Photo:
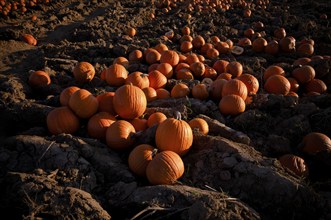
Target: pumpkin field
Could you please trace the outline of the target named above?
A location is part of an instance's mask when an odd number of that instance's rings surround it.
[[[331,0],[122,0],[0,0],[0,211],[4,219],[95,219],[136,220],[182,220],[256,219],[331,220]]]

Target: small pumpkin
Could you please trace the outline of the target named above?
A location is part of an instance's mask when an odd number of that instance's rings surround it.
[[[186,57],[186,58],[185,62],[190,65],[195,62],[199,62],[200,61],[198,55],[194,53],[190,53],[192,54],[188,54]]]
[[[185,84],[183,83],[179,83],[177,84],[172,88],[171,93],[171,97],[176,98],[181,98],[189,95],[190,91],[189,87]]]
[[[129,74],[125,81],[125,84],[131,84],[140,88],[143,89],[147,87],[149,87],[150,82],[149,84],[148,74],[145,74],[141,72],[137,71],[136,71]]]
[[[117,57],[116,60],[115,58],[112,64],[119,64],[125,67],[126,68],[130,67],[129,66],[129,62],[127,58],[123,57],[119,56],[121,57]]]
[[[107,112],[114,116],[116,116],[117,115],[115,109],[114,111],[113,103],[113,99],[115,95],[115,92],[106,92],[96,96],[96,97],[99,103],[98,111],[101,112]]]
[[[209,126],[205,119],[199,118],[194,118],[189,121],[189,124],[193,131],[196,130],[200,133],[206,135],[209,133]]]
[[[124,85],[120,87],[115,91],[115,95],[113,99],[113,105],[116,112],[121,118],[129,120],[138,117],[142,116],[146,109],[147,105],[147,101],[146,97],[144,93],[139,87],[132,85]]]
[[[175,66],[179,63],[179,56],[177,52],[173,50],[166,50],[161,53],[160,63],[168,63],[172,66],[174,67]]]
[[[205,66],[202,62],[198,61],[199,62],[195,62],[191,64],[190,65],[190,69],[193,74],[193,76],[197,78],[202,77],[205,71]]]
[[[180,69],[176,74],[176,79],[181,80],[187,80],[194,79],[193,73],[192,73],[190,69],[184,68]]]
[[[208,50],[214,48],[216,50],[213,45],[214,44],[209,43],[205,43],[200,49],[200,53],[203,55],[206,55]]]
[[[193,48],[198,50],[202,48],[201,47],[205,44],[205,40],[204,39],[201,35],[198,35],[193,39],[192,44],[193,44]]]
[[[265,52],[268,54],[275,55],[279,52],[279,45],[278,41],[275,40],[271,40],[271,42],[270,40],[265,48]]]
[[[277,39],[281,39],[286,37],[286,30],[284,28],[280,27],[281,28],[276,28],[274,31],[274,35]]]
[[[226,72],[230,73],[232,75],[232,79],[233,78],[240,76],[243,72],[243,68],[242,64],[236,61],[233,61],[229,63],[226,67]]]
[[[47,127],[50,133],[54,135],[60,134],[63,133],[72,134],[76,132],[79,128],[80,124],[79,119],[67,106],[62,106],[64,107],[59,107],[54,109],[48,113],[46,121],[47,123]]]
[[[136,50],[131,51],[129,54],[128,58],[129,62],[141,62],[143,59],[143,54],[141,50],[136,49]]]
[[[204,78],[209,78],[213,80],[215,80],[217,77],[217,73],[215,69],[211,67],[206,65],[205,70],[203,77]]]
[[[290,86],[290,91],[295,92],[295,93],[298,92],[300,86],[298,82],[295,78],[291,77],[286,78],[289,80],[291,87]]]
[[[278,159],[281,164],[283,167],[288,169],[294,173],[299,176],[307,176],[309,172],[308,169],[308,167],[304,159],[298,156],[291,154],[285,154]]]
[[[136,29],[132,27],[130,27],[126,29],[126,34],[131,37],[134,37],[136,34]]]
[[[301,67],[299,67],[297,68],[292,71],[292,76],[300,83],[306,83],[310,81],[315,78],[316,73],[315,72],[314,68],[309,65],[305,65]]]
[[[147,63],[151,65],[152,64],[156,63],[160,61],[161,55],[156,49],[151,48],[150,47],[148,52],[146,52],[145,59]]]
[[[246,105],[244,100],[240,96],[231,94],[232,95],[229,95],[223,96],[219,103],[219,108],[221,113],[225,115],[237,115],[245,111]]]
[[[166,51],[168,50],[167,44],[166,46],[164,43],[160,43],[154,47],[159,53],[163,53],[161,52]]]
[[[218,58],[220,54],[218,50],[214,48],[211,48],[207,50],[206,53],[206,57],[209,59],[214,60],[212,59],[216,59]]]
[[[263,76],[264,81],[266,81],[270,76],[275,75],[280,75],[285,76],[285,72],[283,68],[279,66],[275,65],[272,65],[270,66],[264,71]]]
[[[146,97],[147,101],[147,102],[151,102],[157,99],[158,99],[157,93],[155,89],[151,87],[147,87],[143,89],[142,89]]]
[[[117,120],[108,127],[106,131],[106,141],[107,145],[110,149],[122,151],[120,150],[126,150],[130,148],[131,147],[133,143],[133,139],[131,137],[132,133],[136,133],[135,129],[131,123],[127,121],[123,120]]]
[[[326,92],[327,91],[327,87],[325,83],[322,80],[318,79],[312,79],[312,80],[305,84],[305,89],[307,93],[312,92],[316,92],[321,94]]]
[[[169,150],[174,152],[181,156],[186,154],[192,146],[193,140],[193,133],[191,128],[187,122],[178,117],[178,119],[174,118],[169,118],[159,124],[157,128],[155,137],[155,141],[157,148],[163,151]]]
[[[81,118],[88,118],[95,114],[97,112],[99,104],[97,98],[87,90],[83,89],[79,89],[72,94],[69,100],[69,105],[70,109],[74,111],[77,116]]]
[[[217,60],[213,65],[213,67],[219,75],[220,74],[226,72],[226,68],[229,63],[228,61],[224,60]]]
[[[105,138],[106,134],[106,131],[109,126],[116,121],[116,118],[107,112],[99,112],[90,117],[87,124],[87,131],[90,137],[94,138],[101,139]]]
[[[171,98],[171,95],[169,91],[163,88],[160,88],[156,90],[157,98],[158,99],[164,99]]]
[[[106,69],[105,73],[105,77],[106,81],[110,86],[114,86],[118,87],[124,85],[125,83],[125,81],[128,76],[128,72],[124,66],[120,64],[114,63],[116,64],[112,64],[109,68]]]
[[[129,121],[133,126],[134,127],[136,132],[143,131],[147,129],[148,128],[147,123],[147,119],[143,118],[135,118]]]
[[[94,78],[95,74],[95,69],[93,65],[91,63],[83,61],[76,64],[73,70],[73,74],[76,81],[80,83],[84,83],[89,82]]]
[[[253,51],[258,52],[263,52],[268,43],[263,37],[258,37],[260,38],[255,39],[252,44],[252,47]]]
[[[255,33],[255,31],[251,28],[249,28],[244,31],[244,36],[248,38],[252,38],[252,37]]]
[[[142,177],[146,177],[146,170],[149,163],[151,162],[157,151],[154,147],[148,144],[143,144],[136,146],[130,153],[128,159],[128,165],[131,171],[135,174]]]
[[[170,79],[173,75],[173,67],[168,63],[162,63],[158,64],[158,65],[156,69],[157,70],[163,74],[165,76],[166,76],[167,79]]]
[[[68,87],[61,91],[60,96],[60,104],[63,106],[67,106],[69,102],[69,100],[72,94],[76,91],[80,89],[80,88],[75,86],[72,86]]]
[[[151,87],[155,89],[166,87],[165,86],[167,82],[167,77],[161,73],[161,72],[157,70],[154,70],[148,73],[148,78],[150,83],[150,87]]]
[[[222,91],[224,86],[227,82],[227,80],[223,79],[216,79],[216,80],[212,82],[210,86],[210,90],[209,93],[211,98],[216,100],[220,100],[222,96]]]
[[[152,126],[160,124],[162,122],[167,119],[167,117],[164,113],[160,112],[155,112],[153,113],[148,117],[147,122],[148,127],[152,127]]]
[[[289,36],[287,37],[282,38],[279,42],[280,48],[283,52],[285,52],[289,53],[295,51],[296,42],[294,37]]]
[[[177,153],[170,151],[163,151],[155,155],[155,157],[151,160],[147,166],[146,171],[146,175],[149,182],[154,185],[159,185],[163,184],[167,185],[174,184],[184,173],[184,164],[181,158]]]
[[[224,84],[222,91],[222,97],[233,94],[242,97],[242,98],[244,101],[247,97],[248,92],[245,83],[244,83],[238,79],[232,79],[228,81]]]
[[[247,88],[248,95],[252,95],[257,93],[259,89],[259,83],[257,78],[251,74],[245,73],[238,77],[237,79],[242,81],[246,86]]]
[[[39,89],[49,85],[51,82],[51,80],[49,74],[44,71],[40,70],[36,71],[31,71],[31,72],[28,79],[28,84],[34,89]]]
[[[192,88],[192,94],[193,98],[199,99],[202,100],[206,100],[209,96],[209,92],[206,84],[201,83],[194,85]]]
[[[35,37],[33,35],[29,34],[23,34],[22,37],[24,42],[25,42],[30,45],[35,46],[37,45],[37,41]]]
[[[314,46],[312,44],[308,43],[306,43],[299,45],[299,47],[297,49],[297,53],[301,56],[311,56],[314,52]]]
[[[193,46],[192,42],[188,41],[183,41],[182,43],[181,41],[180,50],[182,53],[187,53],[192,51],[193,50]]]
[[[289,93],[291,86],[291,85],[288,79],[285,77],[281,75],[273,75],[268,78],[264,85],[264,89],[269,93],[277,94],[286,95]]]
[[[326,135],[322,133],[318,132],[310,132],[303,138],[301,146],[300,146],[303,152],[310,154],[312,154],[312,155],[322,151],[330,151],[331,149],[331,142],[330,138]]]

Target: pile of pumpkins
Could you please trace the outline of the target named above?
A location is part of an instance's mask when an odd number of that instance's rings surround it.
[[[129,168],[138,175],[146,176],[152,184],[173,184],[184,172],[184,166],[181,157],[188,152],[193,142],[193,129],[208,135],[208,125],[206,121],[200,118],[195,118],[188,122],[181,120],[180,114],[173,118],[169,118],[161,112],[154,113],[147,118],[143,117],[149,102],[159,99],[177,98],[189,96],[202,100],[211,99],[219,103],[219,111],[225,115],[236,115],[245,111],[246,105],[259,90],[259,81],[253,74],[243,73],[243,65],[236,61],[230,61],[219,59],[219,54],[228,53],[234,47],[232,40],[222,41],[216,36],[212,36],[206,43],[204,38],[199,35],[192,38],[189,27],[184,27],[179,41],[178,50],[169,49],[166,44],[160,43],[143,51],[137,49],[130,52],[127,57],[117,57],[110,66],[100,73],[100,78],[107,84],[116,88],[116,92],[108,92],[95,96],[88,90],[73,86],[64,89],[59,96],[61,106],[54,109],[47,116],[47,124],[50,134],[75,133],[80,127],[81,120],[87,120],[87,131],[89,136],[105,141],[109,148],[118,151],[132,150],[129,159]],[[264,89],[270,93],[289,95],[293,95],[298,86],[295,82],[301,83],[307,88],[312,88],[313,93],[323,93],[326,89],[317,90],[318,86],[308,86],[310,81],[314,80],[312,67],[302,66],[292,72],[292,79],[286,78],[284,70],[280,67],[275,65],[266,69],[263,76],[264,80]],[[77,63],[72,72],[75,79],[79,84],[88,83],[95,77],[95,68],[91,63],[85,61]],[[133,149],[134,142],[131,136],[135,133],[144,130],[152,126],[157,126],[155,141],[156,147],[144,144]],[[29,79],[30,86],[36,88],[49,85],[52,81],[47,73],[39,70],[31,72]],[[129,73],[130,65],[139,63],[148,64],[148,74],[137,71]],[[178,79],[178,83],[169,90],[165,89],[170,78]],[[200,82],[190,86],[184,81],[195,79]],[[301,67],[310,70],[309,74],[300,74]]]
[[[18,12],[22,14],[24,14],[26,11],[27,13],[28,8],[33,8],[41,4],[47,4],[51,2],[51,0],[8,0],[0,0],[0,12],[3,16],[7,17],[8,16],[12,13]]]

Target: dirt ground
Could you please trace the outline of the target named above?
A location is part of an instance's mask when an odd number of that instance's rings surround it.
[[[83,120],[79,130],[74,134],[51,135],[47,130],[46,119],[48,113],[60,105],[59,96],[63,89],[70,86],[85,88],[95,95],[116,90],[100,79],[101,72],[120,56],[128,57],[129,53],[136,49],[144,50],[163,41],[169,48],[179,51],[179,40],[183,26],[190,26],[193,35],[202,35],[206,40],[215,35],[222,40],[230,39],[236,44],[247,28],[253,27],[269,40],[277,27],[285,28],[288,36],[293,36],[298,42],[306,37],[314,40],[314,55],[331,56],[331,3],[327,0],[304,0],[282,1],[270,0],[265,9],[253,8],[251,17],[243,17],[243,8],[235,5],[227,11],[205,12],[186,12],[183,2],[168,12],[158,8],[151,1],[55,0],[49,3],[31,7],[23,14],[15,12],[8,16],[0,17],[0,210],[3,216],[11,216],[10,219],[191,219],[331,219],[331,150],[314,155],[307,155],[298,148],[304,136],[313,131],[323,133],[331,137],[331,59],[324,59],[310,63],[322,77],[328,88],[326,93],[316,96],[305,96],[304,91],[299,91],[300,98],[267,94],[262,87],[263,72],[270,65],[277,64],[283,67],[287,75],[294,69],[293,62],[300,57],[297,53],[279,53],[275,55],[254,52],[249,46],[242,55],[222,54],[219,59],[236,60],[243,64],[245,72],[253,74],[260,81],[260,90],[244,113],[234,116],[225,116],[219,112],[218,103],[212,100],[200,101],[190,97],[176,100],[158,100],[148,104],[147,114],[161,110],[168,116],[172,116],[174,110],[180,111],[186,120],[199,116],[204,117],[210,125],[210,133],[206,136],[195,134],[192,149],[183,157],[185,172],[175,185],[152,185],[144,178],[138,177],[131,172],[127,162],[129,152],[117,152],[109,149],[104,141],[90,138],[86,130],[87,120]],[[289,153],[297,155],[305,159],[309,169],[308,177],[299,177],[282,167],[276,158]],[[96,75],[90,83],[80,84],[75,81],[72,71],[78,61],[88,61],[96,68]],[[52,84],[38,92],[28,85],[29,70],[44,70],[50,74]],[[136,139],[136,143],[154,143],[155,130],[149,129]],[[35,47],[22,41],[22,34],[30,33],[39,41]],[[129,72],[137,71],[146,72],[148,67],[146,63],[135,63],[129,66]],[[138,32],[133,38],[123,32],[128,27],[134,27]],[[176,34],[173,40],[166,40],[160,36],[171,30]],[[265,25],[260,29],[254,25],[260,21]],[[37,20],[31,21],[32,15],[37,15]],[[326,14],[328,18],[322,19],[320,14]],[[169,80],[167,87],[173,86]]]

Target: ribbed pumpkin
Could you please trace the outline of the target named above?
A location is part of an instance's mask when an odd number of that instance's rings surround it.
[[[309,171],[308,172],[308,167],[303,158],[300,157],[292,154],[287,154],[282,156],[278,159],[281,164],[283,167],[288,169],[295,173],[296,175],[300,176],[304,176],[308,175]]]
[[[175,73],[178,73],[181,69],[186,68],[184,69],[189,69],[190,67],[190,65],[186,63],[179,63],[175,68]]]
[[[158,99],[156,90],[154,88],[150,87],[147,87],[143,89],[143,91],[146,97],[148,103],[149,102],[153,101],[157,99]]]
[[[230,95],[232,94],[240,96],[244,101],[247,97],[247,88],[245,84],[241,81],[237,79],[232,79],[228,81],[224,84],[222,91],[222,97],[227,96],[225,95]]]
[[[156,63],[160,61],[161,55],[156,49],[150,48],[149,47],[149,51],[146,53],[145,58],[145,59],[148,64],[152,64]]]
[[[149,182],[154,185],[159,185],[163,184],[167,185],[174,184],[184,173],[184,164],[180,156],[174,152],[170,151],[164,151],[157,154],[156,155],[149,163],[146,169],[146,175]]]
[[[302,151],[307,153],[310,154],[315,154],[322,151],[330,151],[331,149],[331,142],[330,138],[326,135],[322,133],[318,132],[311,132],[304,137],[302,143]]]
[[[205,135],[207,135],[209,132],[209,126],[208,124],[204,119],[200,118],[195,118],[191,120],[190,119],[189,124],[193,131],[196,130],[201,133]]]
[[[54,109],[48,113],[46,121],[47,121],[47,126],[50,133],[55,135],[63,133],[73,134],[75,132],[79,129],[79,123],[80,125],[79,119],[68,107],[64,106],[63,107],[59,107]]]
[[[190,79],[194,79],[193,73],[189,70],[191,69],[183,68],[179,70],[176,74],[176,79],[181,80]]]
[[[153,113],[148,117],[147,122],[148,127],[153,127],[151,126],[157,125],[166,120],[167,118],[167,117],[164,113],[160,112],[155,112]]]
[[[128,159],[128,164],[131,171],[135,174],[142,177],[146,177],[146,169],[148,165],[152,160],[155,153],[156,153],[156,149],[152,146],[147,144],[143,144],[136,146],[130,153]]]
[[[326,92],[327,91],[327,87],[325,83],[322,80],[318,79],[312,79],[312,80],[305,84],[305,89],[307,93],[312,92],[317,92],[321,94]]]
[[[90,117],[96,113],[98,109],[98,101],[96,97],[87,90],[83,89],[78,90],[72,94],[69,100],[69,106],[75,113],[78,117],[82,118],[86,118],[86,119]]]
[[[38,89],[47,86],[51,83],[51,80],[49,74],[44,71],[40,70],[36,71],[32,71],[29,76],[28,83],[33,89]]]
[[[123,85],[115,91],[115,95],[113,99],[113,102],[114,108],[116,112],[121,118],[129,120],[134,118],[139,117],[145,112],[147,105],[147,100],[145,95],[143,91],[139,88],[135,86],[131,85]]]
[[[219,103],[219,108],[221,113],[225,115],[237,115],[245,111],[246,106],[245,102],[240,96],[236,95],[227,95],[223,97]]]
[[[223,79],[217,79],[211,83],[210,88],[210,92],[209,90],[210,97],[216,100],[220,100],[222,96],[222,91],[224,86],[227,82],[227,80]]]
[[[199,62],[195,62],[190,65],[190,69],[193,74],[193,75],[195,78],[199,78],[202,77],[205,71],[205,66],[202,62],[198,61]]]
[[[112,86],[121,86],[125,84],[125,81],[128,76],[128,73],[124,66],[120,64],[113,64],[108,68],[106,69],[105,74],[105,78],[107,83]]]
[[[269,93],[286,95],[289,93],[291,86],[291,85],[288,79],[285,77],[281,75],[274,75],[270,77],[269,77],[265,83],[264,85],[264,89]]]
[[[232,79],[233,78],[240,76],[243,72],[243,68],[242,64],[236,61],[233,61],[229,63],[226,67],[226,72],[230,73],[232,75]]]
[[[187,153],[192,145],[193,141],[193,136],[192,129],[186,121],[178,119],[173,118],[169,118],[164,121],[158,125],[155,138],[156,146],[162,151],[169,150],[175,152],[181,156]]]
[[[90,63],[88,62],[84,62],[84,61],[76,64],[73,70],[73,74],[76,81],[80,83],[84,83],[89,82],[94,78],[95,74],[95,70],[94,66]]]
[[[179,57],[177,52],[172,50],[166,50],[161,53],[160,63],[169,63],[170,65],[174,67],[175,66],[179,63]]]
[[[128,68],[129,64],[129,62],[127,58],[123,57],[116,57],[118,58],[114,59],[113,64],[119,64],[125,67],[126,68]]]
[[[133,126],[134,127],[136,132],[141,131],[143,131],[147,129],[148,128],[147,123],[147,119],[141,118],[135,118],[129,121]]]
[[[116,121],[116,118],[107,112],[98,112],[90,118],[89,119],[87,125],[87,131],[90,137],[94,138],[101,139],[105,138],[106,134],[106,131],[109,126]]]
[[[270,76],[276,75],[280,75],[285,76],[285,72],[284,69],[279,66],[275,65],[271,65],[273,66],[270,66],[264,71],[263,78],[265,82]]]
[[[164,99],[171,98],[171,95],[169,91],[163,88],[160,88],[156,90],[157,95],[157,99]]]
[[[106,92],[102,94],[101,94],[96,97],[99,103],[98,111],[101,112],[109,112],[111,115],[116,116],[117,114],[115,110],[114,111],[113,103],[113,99],[115,95],[115,92]]]
[[[213,65],[213,67],[219,75],[220,74],[226,72],[226,68],[229,63],[228,61],[224,60],[217,60]]]
[[[130,148],[132,146],[133,142],[131,135],[136,132],[135,129],[131,123],[127,121],[123,120],[117,120],[108,127],[106,131],[106,142],[108,147],[114,150],[126,150]]]
[[[63,106],[67,106],[69,102],[69,100],[72,94],[76,91],[80,89],[80,88],[75,86],[72,86],[68,87],[61,91],[60,96],[60,104]]]
[[[155,89],[162,88],[166,86],[167,80],[166,76],[161,73],[161,72],[157,70],[152,70],[154,71],[149,72],[148,77],[150,83],[150,87],[151,87]]]
[[[201,100],[205,100],[209,97],[209,93],[208,89],[206,85],[202,83],[201,83],[194,85],[192,88],[192,94],[193,98],[199,99]]]
[[[185,62],[190,65],[195,62],[199,62],[200,61],[198,55],[194,53],[191,53],[187,55],[186,58]]]
[[[137,71],[135,71],[128,75],[128,76],[125,81],[125,84],[131,84],[140,88],[143,89],[147,87],[149,87],[149,83],[148,74],[145,74],[141,72]]]
[[[172,88],[171,93],[171,97],[176,98],[181,98],[189,95],[190,91],[189,87],[185,84],[183,83],[179,83],[177,84]]]
[[[309,65],[305,65],[301,67],[299,67],[297,68],[292,71],[292,76],[300,83],[306,83],[315,78],[315,72],[314,68]]]
[[[251,74],[246,74],[248,73],[244,74],[243,74],[237,78],[237,79],[241,81],[246,85],[248,94],[250,95],[255,94],[258,92],[259,88],[259,83],[256,77]]]
[[[156,70],[157,70],[163,74],[165,76],[166,76],[167,79],[170,79],[173,75],[173,67],[168,63],[161,63],[157,66]]]

